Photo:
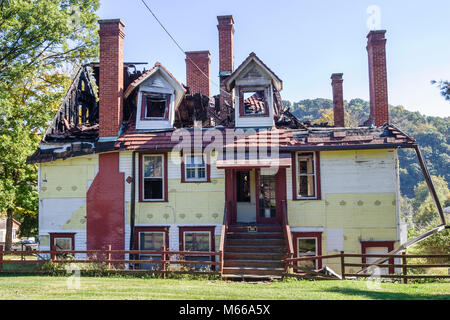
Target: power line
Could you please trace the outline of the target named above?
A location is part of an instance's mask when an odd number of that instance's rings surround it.
[[[215,85],[218,86],[220,91],[225,93],[231,96],[231,93],[228,92],[220,88],[220,85],[213,81],[209,76],[209,75],[205,74],[199,67],[186,53],[186,52],[176,40],[165,27],[155,14],[147,4],[144,0],[140,0],[162,28],[172,40],[175,44],[186,57],[200,72],[203,76],[204,76]]]

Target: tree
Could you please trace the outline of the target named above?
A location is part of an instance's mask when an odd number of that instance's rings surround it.
[[[432,80],[431,82],[432,84],[437,86],[440,91],[441,95],[446,99],[444,100],[450,101],[450,81],[442,81],[444,80],[438,81]]]
[[[70,71],[98,55],[97,17],[95,12],[99,6],[98,0],[0,0],[0,212],[7,212],[6,250],[10,249],[12,238],[12,221],[13,215],[23,223],[22,236],[36,232],[38,200],[36,188],[37,174],[36,165],[26,165],[26,159],[37,147],[41,136],[58,106],[70,82]]]

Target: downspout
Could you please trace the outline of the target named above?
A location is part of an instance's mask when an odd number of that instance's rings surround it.
[[[130,210],[130,250],[134,250],[135,248],[134,238],[135,214],[135,199],[136,179],[136,175],[135,171],[136,163],[136,151],[132,151],[132,176],[131,189]]]

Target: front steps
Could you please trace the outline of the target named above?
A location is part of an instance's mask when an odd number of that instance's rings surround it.
[[[277,225],[256,225],[250,226],[253,231],[249,230],[249,226],[234,225],[229,227],[227,234],[224,250],[224,257],[223,278],[230,280],[236,279],[241,280],[260,280],[277,279],[281,278],[284,271],[284,264],[283,260],[286,256],[287,250],[283,232],[281,226]]]

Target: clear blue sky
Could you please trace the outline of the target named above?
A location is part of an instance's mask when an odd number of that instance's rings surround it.
[[[302,1],[237,0],[218,1],[204,0],[145,0],[185,51],[211,50],[211,76],[214,82],[218,83],[218,41],[216,16],[232,14],[235,20],[235,66],[239,65],[252,50],[284,81],[283,99],[294,101],[315,97],[331,98],[331,72],[344,72],[344,96],[346,100],[358,97],[369,100],[366,42],[368,14],[367,9],[371,4],[380,7],[381,28],[387,30],[387,56],[389,103],[395,105],[404,105],[406,109],[420,112],[427,115],[450,116],[450,104],[441,97],[438,90],[430,84],[430,80],[450,79],[450,0],[397,0],[393,1],[339,0]],[[101,19],[121,18],[126,26],[126,35],[124,53],[126,61],[145,61],[152,66],[157,60],[168,68],[179,80],[185,83],[185,65],[184,56],[161,28],[139,0],[101,0],[101,7],[98,13]],[[218,87],[211,83],[213,94],[218,93]]]

